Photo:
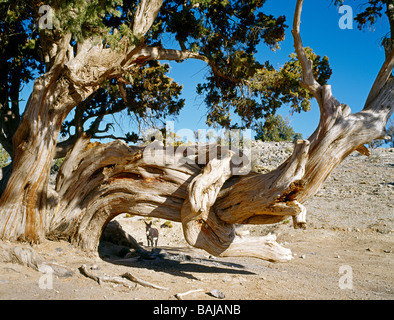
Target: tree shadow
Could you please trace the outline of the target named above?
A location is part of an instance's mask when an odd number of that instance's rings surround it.
[[[182,277],[193,280],[197,280],[193,273],[226,274],[250,275],[255,273],[245,269],[245,265],[223,261],[218,258],[212,259],[199,257],[198,254],[193,253],[193,249],[185,248],[175,248],[169,247],[153,248],[151,252],[144,248],[138,252],[125,246],[113,244],[105,241],[101,241],[98,252],[100,257],[105,261],[112,264],[138,268],[143,268],[159,272],[167,273],[173,276]]]

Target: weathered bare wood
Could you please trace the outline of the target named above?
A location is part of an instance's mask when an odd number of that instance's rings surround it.
[[[263,223],[273,223],[281,221],[288,216],[296,217],[301,215],[299,218],[305,214],[303,206],[295,198],[295,194],[304,188],[302,178],[307,159],[308,159],[309,141],[300,140],[297,143],[292,154],[289,159],[275,170],[263,175],[253,173],[243,178],[236,178],[237,181],[232,185],[228,187],[225,184],[214,206],[215,211],[221,220],[234,224]],[[299,220],[300,225],[306,221]]]
[[[131,287],[130,281],[143,286],[152,288],[160,290],[167,290],[169,289],[149,282],[141,279],[135,276],[129,272],[127,272],[120,277],[116,276],[114,277],[106,275],[98,275],[91,271],[89,269],[84,263],[79,269],[82,274],[91,279],[95,281],[99,284],[105,283],[113,283],[122,285],[129,288]],[[128,281],[124,279],[130,280]]]
[[[162,166],[146,163],[142,156],[142,149],[128,146],[122,142],[118,141],[105,145],[91,144],[87,138],[81,138],[60,169],[56,189],[61,200],[54,209],[50,224],[48,236],[52,238],[64,238],[69,239],[87,249],[94,250],[97,246],[99,237],[105,225],[118,214],[126,212],[133,214],[154,216],[176,221],[180,221],[180,211],[183,201],[187,194],[187,181],[201,170],[199,166],[186,163],[175,163],[171,165]],[[165,149],[161,148],[156,156],[165,155]]]
[[[174,296],[179,300],[184,300],[183,298],[187,295],[188,295],[196,293],[203,292],[205,293],[207,291],[203,289],[193,289],[186,292],[182,293],[178,293]]]
[[[120,277],[114,277],[103,275],[97,275],[90,271],[87,266],[84,263],[79,269],[82,274],[91,279],[95,281],[100,285],[105,282],[110,283],[120,284],[126,287],[130,288],[131,286],[130,282]]]
[[[369,106],[378,95],[387,82],[390,77],[392,77],[392,71],[394,67],[394,47],[393,45],[390,53],[385,60],[381,69],[378,74],[374,83],[371,89],[365,104],[364,108],[368,108]]]
[[[185,236],[189,243],[217,255],[243,255],[241,250],[236,254],[237,249],[249,246],[246,240],[235,241],[234,246],[230,248],[229,245],[236,240],[232,221],[221,220],[210,208],[214,203],[223,183],[231,176],[231,155],[236,156],[231,150],[225,158],[223,151],[216,152],[223,159],[213,158],[202,171],[200,166],[189,161],[191,152],[177,153],[172,164],[160,165],[147,163],[142,154],[141,149],[130,147],[119,141],[104,145],[92,145],[86,138],[82,138],[76,145],[75,149],[69,154],[59,172],[56,190],[62,201],[57,204],[52,217],[48,237],[53,238],[66,238],[88,250],[96,250],[100,235],[105,225],[118,214],[126,212],[139,215],[153,216],[183,222]],[[255,255],[266,259],[284,261],[291,258],[290,251],[279,246],[272,237],[261,239],[261,246],[267,245],[267,249],[255,248],[259,253]],[[196,156],[194,161],[198,162],[198,156],[206,160],[207,154],[192,148]],[[202,231],[208,233],[204,241],[199,222],[211,227],[210,232],[207,227]],[[156,149],[158,158],[167,152],[166,148]],[[188,211],[189,198],[194,202],[193,211]],[[296,171],[301,169],[297,166],[286,166],[287,170]],[[299,211],[291,209],[290,214],[297,215]],[[251,245],[257,244],[256,239],[251,239]],[[187,160],[184,155],[189,155]],[[274,255],[278,250],[278,256]],[[211,243],[213,238],[217,239]]]
[[[150,28],[154,21],[162,5],[163,0],[142,0],[139,4],[136,11],[133,23],[133,33],[137,38],[142,38]]]
[[[48,267],[50,267],[51,272],[55,275],[62,277],[69,277],[73,275],[73,271],[67,267],[59,264],[47,261],[31,247],[27,247],[15,245],[8,244],[0,240],[0,261],[7,263],[13,263],[20,264],[33,269],[37,271],[40,271]]]
[[[135,276],[129,272],[127,272],[121,276],[130,280],[145,287],[147,287],[152,288],[160,290],[168,290],[168,288],[157,285],[144,280],[139,278]]]
[[[294,17],[293,24],[293,28],[292,32],[294,41],[294,46],[299,60],[302,66],[302,70],[303,74],[301,85],[305,86],[313,94],[317,101],[320,106],[321,103],[320,94],[321,86],[316,80],[313,74],[312,65],[312,61],[308,59],[301,40],[300,31],[301,16],[303,3],[303,0],[297,1]]]
[[[234,154],[229,152],[227,156],[221,159],[212,159],[199,175],[190,183],[188,197],[182,207],[181,216],[185,238],[193,246],[203,249],[216,256],[252,256],[274,261],[287,261],[291,259],[291,254],[290,250],[284,248],[275,242],[276,238],[271,236],[259,238],[240,238],[236,236],[233,222],[229,223],[224,216],[217,215],[219,209],[211,210],[212,205],[216,202],[217,196],[225,181],[232,175],[231,168],[231,159]],[[238,203],[246,203],[247,199],[233,192],[231,196],[226,197],[227,201],[238,201]],[[231,218],[239,217],[242,213],[244,214],[253,215],[253,211],[243,211],[238,204],[236,214],[231,215]],[[295,170],[302,171],[302,169],[295,164],[290,170]],[[276,183],[283,188],[280,175]],[[263,201],[257,201],[261,207]],[[289,170],[288,166],[284,166],[286,170]],[[298,175],[294,175],[296,180]],[[273,187],[277,187],[274,182]],[[286,182],[290,184],[291,180]]]
[[[39,265],[45,262],[44,258],[40,255],[33,249],[28,247],[16,246],[4,243],[3,241],[0,241],[0,261],[20,264],[34,269],[38,271]]]

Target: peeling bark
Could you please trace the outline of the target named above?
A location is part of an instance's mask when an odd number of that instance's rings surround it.
[[[14,158],[12,172],[0,200],[0,206],[2,210],[0,217],[0,238],[10,240],[20,240],[37,243],[44,239],[47,228],[46,213],[48,198],[48,182],[50,169],[56,146],[57,139],[64,119],[70,110],[87,95],[91,94],[91,90],[79,90],[72,86],[67,80],[63,78],[54,84],[51,72],[37,79],[34,85],[33,92],[30,97],[21,123],[13,138],[14,148]],[[56,110],[60,107],[57,104],[60,99],[63,103],[61,111]]]

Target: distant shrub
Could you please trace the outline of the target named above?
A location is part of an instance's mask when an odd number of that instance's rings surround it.
[[[266,118],[265,123],[260,122],[256,125],[255,129],[256,133],[255,139],[263,141],[274,141],[278,142],[283,141],[293,141],[298,139],[302,139],[302,133],[295,133],[288,120],[284,120],[281,115],[271,115]]]
[[[161,226],[161,228],[173,228],[172,222],[170,221],[165,221]]]

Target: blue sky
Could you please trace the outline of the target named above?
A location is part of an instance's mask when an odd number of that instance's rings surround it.
[[[373,29],[360,31],[354,22],[353,29],[341,29],[338,24],[339,20],[343,15],[338,12],[338,8],[331,4],[331,0],[305,0],[302,13],[301,34],[304,46],[308,46],[321,56],[328,55],[333,74],[329,82],[332,86],[333,94],[340,102],[348,104],[354,113],[361,110],[376,76],[384,60],[384,51],[380,44],[382,38],[389,30],[389,24],[385,15],[374,25]],[[196,60],[189,60],[182,63],[170,62],[171,67],[169,76],[179,83],[183,85],[182,98],[186,99],[186,104],[175,121],[175,132],[184,129],[196,130],[210,128],[205,124],[206,114],[206,107],[203,101],[203,97],[196,95],[196,85],[204,81],[204,76],[209,72],[204,62]],[[262,44],[258,53],[258,60],[262,62],[269,60],[276,68],[280,68],[288,59],[289,55],[294,51],[291,31],[296,0],[268,0],[263,8],[265,13],[276,16],[285,15],[288,27],[285,40],[281,44],[281,49],[274,52]],[[304,138],[309,137],[318,125],[319,117],[319,109],[317,103],[313,99],[311,111],[305,113],[290,115],[290,109],[284,105],[279,112],[284,118],[288,117],[294,130],[303,134]],[[121,116],[117,122],[115,135],[121,135],[129,131],[136,130],[132,121],[125,116]],[[360,1],[349,1],[345,2],[352,7],[354,16],[361,10]],[[22,95],[26,102],[33,87],[33,82],[25,86]],[[107,117],[106,122],[114,122],[112,117]],[[176,43],[169,42],[168,49],[172,44],[176,48]]]
[[[301,27],[301,34],[304,46],[308,46],[321,56],[328,55],[333,74],[329,82],[332,86],[333,94],[340,102],[348,104],[354,113],[361,110],[376,76],[384,60],[384,50],[380,45],[381,39],[389,30],[389,23],[384,15],[372,29],[360,31],[354,22],[353,29],[340,29],[338,22],[343,15],[338,12],[338,8],[331,4],[331,0],[305,0],[302,14]],[[197,96],[195,88],[198,83],[203,81],[204,74],[208,72],[203,62],[190,60],[181,64],[171,63],[171,69],[170,76],[184,85],[183,96],[186,100],[186,104],[175,124],[175,131],[184,128],[188,128],[193,130],[208,128],[205,123],[206,110],[202,97]],[[290,54],[294,51],[291,31],[296,0],[268,0],[264,7],[264,12],[276,16],[285,14],[288,27],[285,40],[281,44],[281,49],[273,52],[265,46],[261,46],[258,56],[261,61],[269,60],[277,69],[284,64]],[[289,107],[283,106],[279,112],[284,117],[289,117],[291,124],[296,132],[301,132],[305,138],[311,135],[318,124],[319,118],[319,109],[317,103],[313,99],[311,111],[290,116]],[[359,1],[346,1],[352,7],[354,16],[360,11]]]

